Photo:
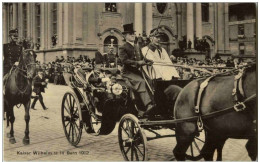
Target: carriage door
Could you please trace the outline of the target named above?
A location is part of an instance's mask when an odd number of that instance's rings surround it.
[[[108,53],[109,52],[109,48],[112,46],[114,49],[114,54],[118,53],[118,39],[114,36],[109,36],[105,38],[104,43],[104,53]]]
[[[160,43],[162,46],[167,52],[169,54],[170,53],[169,49],[170,51],[169,44],[169,38],[167,34],[163,33],[161,37],[160,38]]]

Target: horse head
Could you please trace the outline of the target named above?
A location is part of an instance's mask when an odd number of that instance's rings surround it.
[[[25,49],[27,50],[23,50],[22,56],[20,57],[20,61],[19,61],[22,66],[22,68],[26,73],[26,77],[29,79],[33,79],[33,78],[36,74],[36,58],[37,56],[35,52],[31,49]]]

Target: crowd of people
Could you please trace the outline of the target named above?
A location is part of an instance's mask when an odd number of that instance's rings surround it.
[[[186,80],[206,76],[209,74],[204,72],[190,68],[191,67],[201,68],[208,69],[214,73],[223,72],[228,69],[235,68],[239,66],[246,65],[246,62],[241,59],[234,59],[229,57],[227,60],[223,60],[221,57],[207,58],[204,60],[199,60],[195,58],[181,57],[176,57],[172,56],[170,57],[173,63],[177,65],[183,65],[183,67],[176,67],[177,71],[179,72],[180,78],[181,79]],[[81,55],[77,58],[68,56],[65,60],[63,56],[57,57],[59,56],[57,56],[55,61],[47,63],[43,63],[37,62],[37,68],[43,70],[50,83],[53,83],[59,85],[64,85],[65,81],[63,77],[63,72],[68,72],[72,71],[75,66],[79,65],[90,66],[88,67],[94,66],[93,63],[95,64],[95,59],[89,59],[88,56],[83,56]],[[105,64],[101,66],[106,66],[106,64]],[[184,67],[187,66],[187,68]]]

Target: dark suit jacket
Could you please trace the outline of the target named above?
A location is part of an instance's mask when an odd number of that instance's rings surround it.
[[[33,92],[36,92],[34,93],[38,94],[42,92],[45,92],[44,87],[45,89],[46,85],[42,85],[41,83],[46,81],[45,80],[44,75],[42,79],[38,76],[40,75],[38,75],[34,77],[33,82],[34,87]]]
[[[119,48],[119,57],[123,66],[122,72],[126,74],[127,73],[131,72],[135,73],[139,73],[136,57],[135,53],[135,49],[134,48],[130,43],[126,42],[124,45]]]

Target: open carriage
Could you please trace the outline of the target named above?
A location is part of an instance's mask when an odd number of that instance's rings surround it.
[[[163,91],[170,85],[176,85],[183,87],[191,81],[189,80],[153,81],[154,92],[154,96],[157,106],[153,113],[147,117],[138,118],[138,111],[141,105],[139,100],[135,96],[135,95],[126,85],[118,70],[114,68],[80,68],[76,68],[70,73],[65,72],[64,77],[67,84],[71,87],[72,91],[65,93],[62,102],[61,111],[63,128],[67,139],[74,147],[80,142],[83,128],[88,134],[95,135],[106,135],[111,133],[119,120],[118,133],[119,145],[123,156],[125,160],[129,160],[144,161],[148,160],[148,152],[147,141],[159,138],[168,137],[174,137],[174,129],[174,125],[166,123],[174,120],[172,110],[172,105]],[[198,156],[203,145],[204,141],[197,136],[187,153],[187,158],[194,159]],[[162,129],[167,128],[173,130],[172,135],[159,135],[155,130]],[[145,130],[154,133],[156,137],[146,137]]]

